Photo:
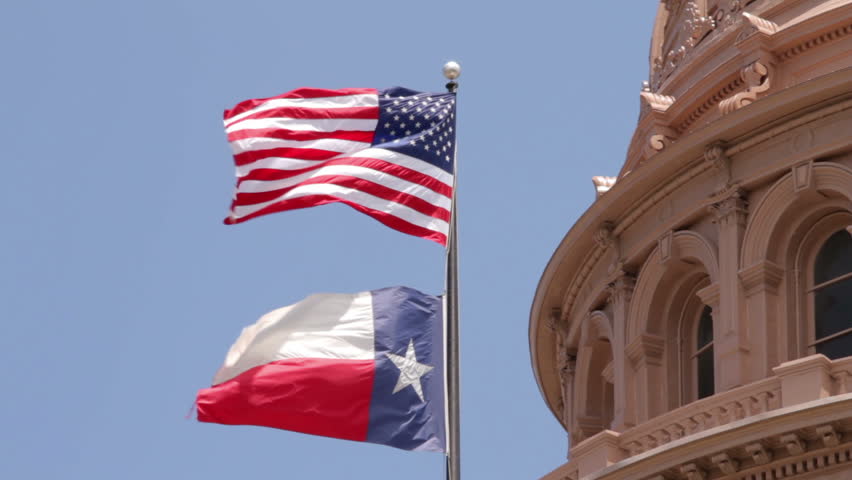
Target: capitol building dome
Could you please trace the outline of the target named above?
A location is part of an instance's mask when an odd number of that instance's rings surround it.
[[[621,171],[594,178],[596,200],[563,238],[543,272],[531,307],[529,336],[532,365],[544,402],[567,432],[568,461],[543,478],[550,480],[701,480],[852,479],[852,0],[661,0],[658,7],[650,45],[649,77],[639,92],[640,116]]]

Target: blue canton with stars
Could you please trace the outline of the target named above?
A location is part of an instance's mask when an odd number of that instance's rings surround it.
[[[379,101],[380,115],[372,146],[401,153],[425,161],[450,173],[454,171],[455,131],[455,93],[434,93],[420,92],[400,87],[394,87],[379,91]]]

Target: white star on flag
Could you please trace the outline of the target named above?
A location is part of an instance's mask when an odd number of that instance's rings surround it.
[[[424,401],[424,397],[420,378],[435,367],[423,364],[417,362],[413,340],[411,338],[404,357],[390,353],[385,354],[395,365],[400,371],[400,375],[392,393],[394,394],[398,392],[409,385],[414,389],[421,401]]]

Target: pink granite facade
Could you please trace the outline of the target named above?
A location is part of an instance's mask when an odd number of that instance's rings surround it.
[[[596,201],[564,237],[541,277],[530,315],[530,342],[533,366],[544,400],[568,434],[569,460],[545,479],[727,480],[852,479],[852,310],[843,306],[852,295],[852,271],[843,260],[852,249],[852,218],[852,0],[662,0],[651,43],[650,76],[641,93],[640,118],[623,167],[617,177],[594,177]]]

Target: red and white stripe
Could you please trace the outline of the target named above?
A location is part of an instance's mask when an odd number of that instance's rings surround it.
[[[361,441],[366,440],[370,416],[370,405],[375,373],[375,332],[371,291],[354,294],[315,294],[296,304],[269,312],[252,325],[245,328],[226,356],[226,360],[215,376],[212,387],[200,390],[197,397],[198,421],[226,424],[266,426],[312,434]]]
[[[225,129],[234,154],[237,172],[237,187],[227,224],[239,223],[265,214],[338,202],[347,204],[402,232],[432,240],[445,245],[449,226],[453,179],[451,174],[422,160],[389,150],[371,147],[379,116],[378,92],[374,89],[353,89],[331,90],[303,88],[273,98],[244,101],[225,113]]]

